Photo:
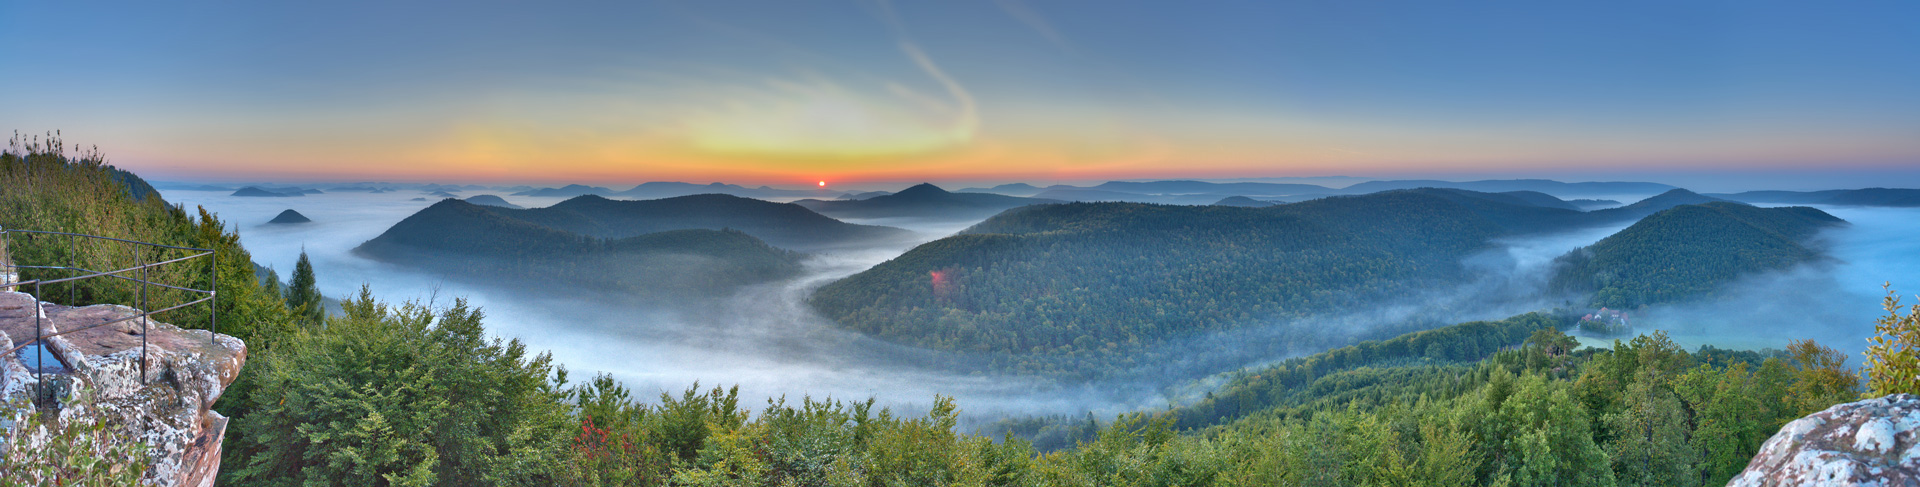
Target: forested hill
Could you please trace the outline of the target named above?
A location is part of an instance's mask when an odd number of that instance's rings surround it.
[[[898,342],[940,349],[1032,355],[1100,357],[1127,364],[1139,359],[1133,352],[1173,338],[1357,307],[1405,297],[1414,291],[1460,283],[1469,278],[1460,263],[1465,256],[1485,248],[1493,237],[1561,228],[1588,217],[1576,211],[1499,202],[1513,197],[1455,190],[1408,190],[1333,198],[1262,208],[1157,205],[1132,203],[1078,203],[1019,207],[987,220],[955,236],[925,244],[897,258],[818,290],[810,301],[821,313],[849,328]]]
[[[549,207],[520,210],[493,208],[488,209],[507,217],[583,235],[605,238],[624,238],[662,231],[686,229],[734,229],[784,248],[801,250],[839,245],[857,244],[907,236],[908,232],[896,228],[845,223],[819,214],[800,206],[720,194],[702,194],[661,199],[632,201],[614,200],[592,195],[579,196]]]
[[[653,297],[702,295],[726,291],[737,286],[790,276],[799,271],[797,254],[778,249],[740,231],[693,229],[671,230],[618,239],[601,239],[502,215],[511,211],[448,198],[416,213],[354,250],[358,254],[380,260],[499,283],[542,283],[547,290],[560,285],[600,291],[630,293]]]
[[[1018,197],[987,193],[952,193],[926,182],[895,193],[853,200],[801,200],[794,203],[835,218],[869,218],[908,217],[959,220],[972,220],[985,218],[1010,208],[1038,204],[1063,202],[1058,200]]]
[[[1714,202],[1700,205],[1684,205],[1655,214],[1595,244],[1561,257],[1553,286],[1561,290],[1594,292],[1593,305],[1623,308],[1677,301],[1705,294],[1745,274],[1781,269],[1820,258],[1821,254],[1806,243],[1818,230],[1846,222],[1822,211],[1807,207],[1761,208],[1728,202]]]
[[[1622,207],[1591,211],[1599,220],[1620,221],[1636,220],[1678,206],[1728,201],[1719,198],[1703,195],[1684,189],[1674,189]]]
[[[1517,198],[1535,206],[1566,209],[1571,210],[1580,210],[1579,206],[1546,193],[1535,191],[1509,191],[1498,193],[1500,194]]]

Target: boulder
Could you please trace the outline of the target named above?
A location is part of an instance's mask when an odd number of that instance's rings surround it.
[[[1894,394],[1884,397],[1837,405],[1787,424],[1764,444],[1746,469],[1730,482],[1728,486],[1895,486],[1920,485],[1920,397],[1907,394]]]
[[[29,368],[31,353],[6,353],[0,360],[0,431],[0,456],[41,448],[48,434],[28,416],[38,413],[58,427],[96,420],[115,436],[138,439],[150,454],[143,484],[169,486],[211,486],[217,473],[227,419],[210,408],[237,376],[248,354],[242,340],[201,330],[190,330],[155,321],[135,319],[42,339],[59,364],[48,361],[37,375]],[[29,294],[0,291],[0,352],[34,342],[37,314],[41,334],[73,330],[140,314],[139,310],[113,304],[76,307],[36,302]]]

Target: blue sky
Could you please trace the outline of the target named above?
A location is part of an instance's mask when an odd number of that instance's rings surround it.
[[[0,127],[30,132],[60,129],[73,141],[99,145],[121,165],[167,177],[565,181],[723,180],[762,183],[934,179],[1069,179],[1323,175],[1501,175],[1612,179],[1744,171],[1762,175],[1842,171],[1864,182],[1913,177],[1920,155],[1920,5],[1909,2],[1200,1],[1196,2],[984,0],[875,2],[840,1],[529,3],[266,2],[193,4],[0,2],[0,55],[9,60],[0,87]]]

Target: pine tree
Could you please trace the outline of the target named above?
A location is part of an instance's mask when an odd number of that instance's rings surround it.
[[[292,280],[286,294],[286,302],[288,307],[300,315],[310,323],[319,323],[324,319],[325,313],[321,295],[318,290],[313,268],[308,256],[303,250],[296,264]]]
[[[268,268],[265,276],[261,278],[260,286],[263,292],[274,297],[283,297],[284,290],[281,287],[280,278],[275,270]]]

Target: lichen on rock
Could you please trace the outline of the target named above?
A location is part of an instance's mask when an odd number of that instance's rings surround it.
[[[40,340],[67,369],[64,373],[35,373],[19,353],[0,356],[0,399],[17,406],[0,406],[0,456],[40,447],[48,435],[27,418],[38,413],[58,426],[96,421],[121,438],[135,438],[148,447],[145,484],[169,486],[210,486],[218,472],[222,440],[228,420],[210,408],[238,374],[246,358],[246,345],[238,338],[151,321],[144,325],[135,319]],[[114,305],[71,307],[35,301],[29,294],[0,291],[0,350],[9,350],[34,340],[36,325],[42,334],[77,329],[139,314],[140,310]]]
[[[1920,485],[1920,397],[1907,394],[1894,394],[1884,397],[1837,405],[1789,423],[1765,443],[1746,469],[1727,485],[1739,487],[1805,485],[1841,486],[1899,486]]]

